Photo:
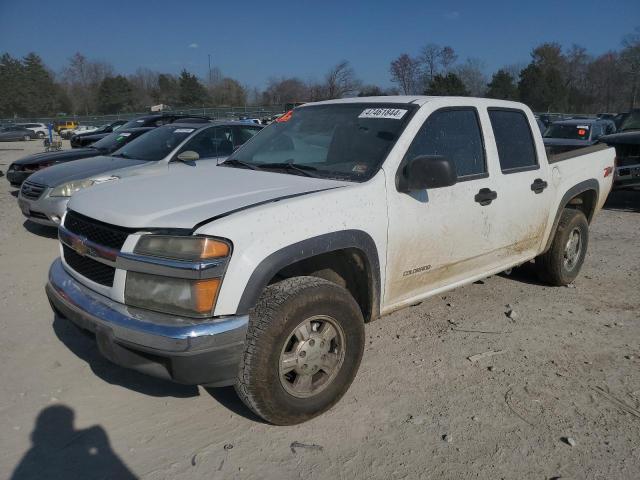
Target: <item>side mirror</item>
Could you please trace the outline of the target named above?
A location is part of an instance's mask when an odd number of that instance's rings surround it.
[[[194,151],[186,150],[188,151],[181,152],[176,158],[181,161],[184,162],[193,162],[199,160],[200,157],[198,153]]]
[[[399,172],[396,181],[398,191],[404,193],[431,188],[438,188],[451,186],[457,183],[457,176],[454,163],[450,159],[440,156],[417,156],[405,163]]]

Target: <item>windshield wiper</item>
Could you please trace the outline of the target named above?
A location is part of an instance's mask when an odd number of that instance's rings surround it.
[[[132,157],[130,157],[124,153],[116,153],[118,154],[113,154],[110,156],[123,158],[127,159],[129,159]]]
[[[223,166],[227,165],[228,166],[237,166],[249,169],[255,170],[259,170],[261,168],[253,164],[236,159],[228,159],[223,162],[219,165]]]
[[[295,164],[290,161],[287,162],[282,162],[266,163],[259,165],[263,169],[277,169],[292,170],[298,172],[303,175],[314,178],[320,178],[317,174],[313,173],[319,169],[308,165],[300,164]]]

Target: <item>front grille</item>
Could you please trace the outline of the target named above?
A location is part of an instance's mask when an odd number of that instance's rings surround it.
[[[86,217],[73,211],[69,211],[66,216],[64,226],[70,231],[84,237],[98,244],[116,249],[121,249],[127,237],[133,230],[111,225]]]
[[[47,186],[27,181],[22,183],[21,191],[21,195],[26,198],[33,200],[39,199],[42,194]]]
[[[63,252],[66,263],[74,270],[81,275],[95,282],[105,286],[112,287],[115,273],[115,268],[104,264],[85,256],[80,255],[68,246],[63,244]]]

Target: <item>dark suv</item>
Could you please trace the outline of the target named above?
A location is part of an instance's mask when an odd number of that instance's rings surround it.
[[[166,124],[173,123],[178,120],[182,123],[202,123],[211,121],[210,117],[179,114],[154,114],[141,117],[126,122],[118,129],[124,129],[144,127],[156,127]],[[79,148],[86,147],[109,134],[109,132],[93,132],[82,135],[74,135],[70,141],[72,148]]]

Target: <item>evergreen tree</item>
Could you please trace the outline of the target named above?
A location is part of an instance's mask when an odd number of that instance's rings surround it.
[[[209,101],[206,89],[200,82],[195,75],[183,70],[178,80],[179,88],[179,101],[182,106],[201,106]]]
[[[429,86],[425,92],[426,95],[443,96],[451,95],[456,96],[469,96],[469,93],[461,79],[455,73],[449,73],[445,75],[435,75],[431,81]]]
[[[133,96],[133,90],[128,80],[122,74],[114,77],[106,77],[101,83],[98,89],[96,100],[98,111],[105,114],[132,111],[135,100]]]
[[[511,100],[518,100],[518,88],[512,75],[506,71],[501,69],[493,75],[491,82],[487,85],[488,89],[485,95],[489,98]]]
[[[57,97],[58,89],[51,74],[44,65],[41,58],[34,53],[30,53],[23,59],[22,66],[22,81],[20,87],[21,96],[24,102],[21,114],[31,117],[53,114],[57,109]]]

